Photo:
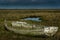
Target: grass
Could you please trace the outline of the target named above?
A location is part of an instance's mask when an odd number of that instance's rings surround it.
[[[54,10],[56,11],[52,10],[53,11],[49,10],[50,11],[46,10],[47,11],[41,10],[43,11],[39,10],[0,10],[0,40],[60,40],[60,10]],[[14,21],[21,19],[19,18],[32,17],[33,16],[34,17],[40,17],[44,20],[41,22],[40,23],[40,24],[48,26],[58,26],[59,27],[59,31],[56,33],[58,34],[56,34],[52,37],[38,36],[40,35],[36,36],[30,36],[19,34],[13,33],[15,32],[8,31],[8,30],[4,28],[4,19],[11,20],[16,20]],[[37,23],[36,22],[36,24],[37,24]],[[29,34],[28,33],[28,35],[29,35]]]

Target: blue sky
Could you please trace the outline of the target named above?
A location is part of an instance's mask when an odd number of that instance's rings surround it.
[[[60,0],[0,0],[0,9],[60,9]]]

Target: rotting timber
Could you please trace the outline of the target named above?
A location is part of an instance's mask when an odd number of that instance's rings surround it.
[[[33,26],[33,24],[30,26],[27,25],[28,23],[26,22],[27,24],[25,24],[25,25],[23,24],[23,25],[17,26],[18,24],[17,24],[17,21],[14,21],[17,25],[15,25],[14,26],[12,24],[13,21],[6,21],[6,20],[4,20],[4,24],[6,28],[7,28],[8,30],[15,32],[15,33],[19,33],[19,34],[26,34],[26,35],[29,34],[29,35],[46,35],[46,36],[53,36],[58,31],[58,27],[50,26],[48,28],[47,26],[41,26],[40,24],[39,26],[36,26],[37,25]],[[18,21],[18,22],[21,22],[21,21]],[[24,25],[24,26],[23,26]],[[26,27],[27,26],[27,27]]]

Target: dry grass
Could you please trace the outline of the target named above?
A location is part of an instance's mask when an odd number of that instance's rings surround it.
[[[0,10],[0,40],[60,40],[60,10],[45,10],[47,11],[41,10]],[[53,25],[54,26],[58,26],[59,27],[59,31],[58,32],[54,37],[50,37],[40,36],[33,36],[35,37],[21,35],[20,34],[16,34],[12,32],[6,31],[7,29],[4,28],[4,19],[13,20],[15,20],[26,17],[31,17],[32,16],[36,17],[40,17],[44,20],[40,23],[43,25],[52,26]]]

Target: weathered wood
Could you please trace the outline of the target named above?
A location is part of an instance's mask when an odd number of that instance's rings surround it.
[[[36,35],[40,35],[44,34],[42,35],[52,36],[58,31],[58,27],[50,26],[49,27],[45,26],[41,27],[42,26],[38,27],[34,27],[33,29],[28,27],[26,30],[26,28],[22,28],[22,30],[20,26],[20,29],[17,29],[17,27],[15,28],[14,29],[12,25],[12,27],[8,26],[7,21],[6,23],[6,19],[4,22],[5,26],[7,29],[16,33],[23,34]],[[22,25],[22,27],[23,27],[23,26]],[[19,27],[18,26],[18,28],[19,28]]]

